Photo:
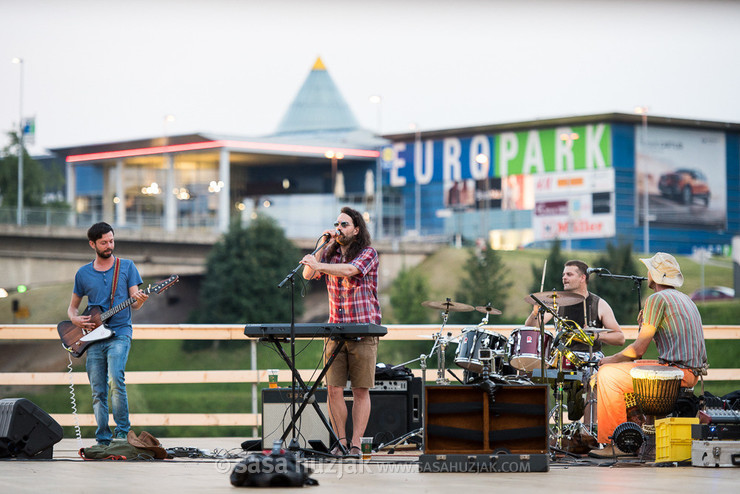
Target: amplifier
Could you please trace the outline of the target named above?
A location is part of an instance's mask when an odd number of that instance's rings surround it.
[[[370,389],[371,411],[365,433],[365,437],[373,437],[373,447],[386,443],[411,431],[421,428],[422,421],[421,396],[423,388],[421,378],[375,381],[375,387]],[[262,420],[263,448],[270,449],[274,440],[279,439],[290,423],[291,389],[287,388],[269,389],[262,389],[263,405]],[[330,434],[321,421],[313,406],[309,405],[304,410],[297,424],[299,443],[302,447],[308,447],[308,440],[322,440],[326,446],[330,446]],[[330,422],[330,414],[328,409],[326,388],[317,388],[314,397],[326,419]],[[346,437],[352,437],[352,414],[353,397],[351,389],[347,388],[344,393],[348,411]],[[303,400],[301,392],[297,404]]]
[[[691,427],[691,435],[693,440],[740,440],[740,424],[693,424]]]
[[[272,449],[273,442],[280,439],[284,431],[289,425],[291,421],[291,403],[292,395],[291,388],[262,389],[262,431],[263,449]],[[313,406],[308,404],[296,423],[297,437],[301,448],[309,448],[308,440],[321,440],[326,445],[330,445],[330,435]],[[327,388],[317,388],[313,397],[318,404],[327,421],[329,420],[329,415],[327,403]],[[296,411],[303,400],[303,393],[299,392],[297,397],[296,406]],[[288,434],[287,440],[292,439],[292,434]]]

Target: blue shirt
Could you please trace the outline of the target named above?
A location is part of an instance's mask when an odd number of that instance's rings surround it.
[[[111,308],[110,301],[115,265],[106,271],[99,271],[95,270],[92,262],[81,267],[76,274],[73,292],[80,297],[88,296],[88,306],[98,306],[105,312]],[[113,306],[123,302],[129,298],[129,287],[141,285],[142,279],[132,260],[120,259],[120,271]],[[126,335],[132,338],[132,310],[130,306],[113,315],[106,323],[117,335]]]

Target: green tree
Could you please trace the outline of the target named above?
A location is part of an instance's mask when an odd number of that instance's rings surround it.
[[[415,270],[411,270],[403,269],[398,275],[391,286],[390,295],[390,300],[395,320],[400,324],[424,324],[429,322],[430,316],[429,309],[422,307],[421,303],[428,299],[429,289],[427,279]]]
[[[16,132],[8,132],[10,143],[4,147],[0,159],[0,207],[17,207],[18,189],[18,138]],[[43,166],[37,161],[32,159],[24,147],[23,152],[23,207],[36,207],[41,206],[46,184],[55,177],[44,172]]]
[[[483,250],[472,249],[463,269],[465,273],[457,292],[455,301],[476,306],[483,306],[489,303],[495,308],[504,311],[505,307],[506,294],[512,286],[512,282],[508,280],[508,270],[497,251],[487,247]],[[481,321],[483,315],[476,311],[464,313],[456,313],[453,323],[460,324],[476,324]],[[494,320],[488,320],[492,323],[499,322]]]
[[[591,275],[589,279],[589,291],[595,293],[606,300],[612,308],[618,322],[624,325],[635,324],[638,312],[638,303],[637,292],[635,283],[629,280],[621,280]],[[646,276],[644,269],[633,260],[631,244],[624,244],[619,246],[608,244],[606,253],[596,259],[594,266],[603,267],[613,274],[641,276]],[[642,282],[642,294],[644,298],[648,293],[647,282]]]
[[[207,271],[201,287],[200,307],[190,319],[197,323],[230,324],[289,322],[291,315],[291,291],[289,282],[281,288],[277,286],[297,264],[300,258],[300,250],[286,238],[282,230],[272,218],[260,216],[245,229],[238,221],[232,223],[229,230],[220,241],[215,244],[207,259]],[[295,302],[296,316],[302,314],[303,308],[301,293],[302,279],[298,273],[296,277]]]
[[[531,265],[533,281],[529,289],[531,294],[542,291],[562,290],[562,274],[564,265],[567,260],[562,254],[559,240],[553,240],[547,259],[546,271],[544,283],[542,281],[542,272],[544,265]]]

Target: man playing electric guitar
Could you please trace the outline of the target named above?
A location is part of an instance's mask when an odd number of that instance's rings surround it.
[[[115,335],[92,343],[87,351],[86,367],[92,390],[93,409],[97,424],[96,439],[98,443],[109,445],[112,438],[126,438],[130,426],[124,374],[132,337],[131,308],[127,308],[110,317],[106,325]],[[81,267],[76,273],[72,297],[68,310],[70,321],[76,326],[88,331],[95,329],[98,324],[92,320],[90,315],[78,315],[80,303],[83,297],[88,296],[88,306],[111,307],[116,303],[130,297],[137,299],[130,307],[138,310],[149,296],[137,287],[143,282],[133,261],[113,257],[114,243],[114,233],[112,227],[102,222],[92,225],[87,233],[90,247],[96,252],[95,260]],[[108,384],[109,376],[111,382],[112,410],[116,426],[114,435],[108,425]]]

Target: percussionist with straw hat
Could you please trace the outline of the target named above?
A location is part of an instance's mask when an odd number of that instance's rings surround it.
[[[630,371],[634,366],[645,365],[646,361],[638,361],[646,351],[651,341],[655,340],[659,356],[657,364],[674,368],[683,372],[682,387],[693,387],[707,362],[707,357],[701,317],[696,306],[688,296],[678,290],[683,284],[684,280],[678,261],[670,254],[659,252],[649,259],[639,259],[647,266],[649,287],[655,292],[647,298],[643,309],[638,316],[639,332],[637,339],[620,352],[601,360],[597,380],[597,395],[598,441],[606,444],[617,426],[626,421],[625,393],[633,393],[633,383]],[[598,452],[600,456],[610,456],[614,453],[610,446]]]

